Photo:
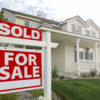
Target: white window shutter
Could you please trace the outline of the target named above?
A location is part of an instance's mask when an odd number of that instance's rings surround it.
[[[75,24],[72,24],[72,32],[75,32]]]

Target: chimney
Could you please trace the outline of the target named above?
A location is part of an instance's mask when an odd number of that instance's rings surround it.
[[[37,14],[37,16],[41,18],[45,18],[45,15],[43,11],[38,11]]]

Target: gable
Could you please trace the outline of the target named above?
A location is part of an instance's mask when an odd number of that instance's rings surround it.
[[[97,31],[100,31],[100,28],[90,19],[86,21],[89,26],[88,28],[90,28]]]
[[[89,26],[88,25],[80,16],[77,16],[67,19],[59,24],[62,24],[60,25],[67,23],[74,22],[75,21],[79,21],[79,23],[80,23],[85,27]]]

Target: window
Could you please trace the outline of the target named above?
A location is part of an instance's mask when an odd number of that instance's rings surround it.
[[[89,59],[92,60],[93,60],[93,50],[94,49],[90,48],[89,53]]]
[[[84,50],[83,48],[79,48],[79,56],[80,60],[83,60],[83,56]],[[74,47],[75,49],[74,53],[75,51],[75,62],[77,62],[77,51],[76,53],[77,49],[76,51],[76,46]]]
[[[29,26],[29,21],[27,20],[25,20],[25,26]]]
[[[91,48],[87,48],[86,46],[85,51],[85,60],[93,60],[93,49]]]
[[[89,32],[91,31],[87,30],[86,31],[86,35],[89,36]]]
[[[80,47],[79,50],[79,59],[82,60],[93,60],[93,49],[91,48],[86,47],[84,48]],[[75,46],[74,50],[75,48],[74,54],[75,52],[75,63],[77,60],[77,51]]]
[[[83,60],[83,56],[84,50],[83,48],[79,48],[79,56],[80,60]]]
[[[74,51],[75,57],[74,55],[75,59],[75,62],[77,62],[77,55],[76,50],[76,46],[74,47]]]
[[[33,21],[30,21],[29,23],[29,27],[30,27],[34,28],[35,26]]]
[[[90,34],[91,37],[95,37],[96,33],[93,31],[91,31]]]
[[[72,32],[77,33],[81,33],[81,26],[79,25],[72,24]]]
[[[85,60],[89,60],[89,48],[86,47],[85,50]]]
[[[97,34],[93,31],[86,30],[87,35],[86,33],[86,35],[91,37],[95,37],[96,35]]]

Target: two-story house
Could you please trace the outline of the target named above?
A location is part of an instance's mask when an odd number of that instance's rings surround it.
[[[7,17],[10,22],[18,24],[27,26],[29,27],[38,28],[42,30],[43,34],[47,34],[49,31],[51,34],[51,41],[59,43],[59,46],[56,48],[52,48],[52,70],[54,66],[57,68],[59,75],[79,75],[83,74],[90,73],[90,71],[94,69],[97,70],[98,73],[100,73],[100,66],[99,62],[100,56],[100,28],[90,19],[86,21],[83,20],[80,16],[76,16],[65,20],[61,22],[58,22],[51,20],[45,18],[45,14],[43,12],[39,11],[36,16],[25,14],[20,12],[14,11],[7,9],[3,8],[2,10],[4,11],[4,16]],[[22,46],[16,46],[14,47],[30,48],[32,49],[32,47]],[[6,46],[4,45],[0,44],[3,46]],[[39,49],[38,47],[37,49]]]

